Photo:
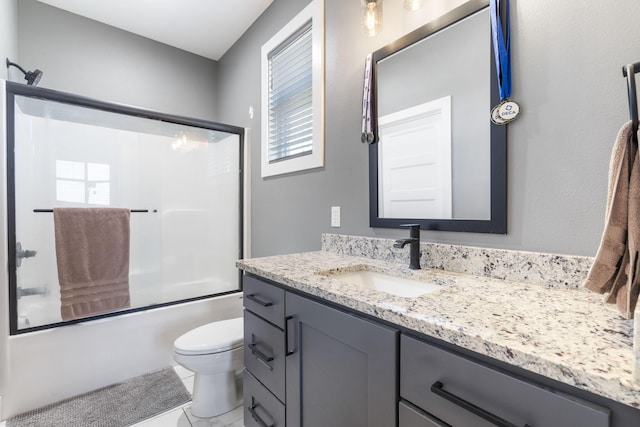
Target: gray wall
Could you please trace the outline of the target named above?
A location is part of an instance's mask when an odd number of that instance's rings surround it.
[[[44,73],[40,86],[107,101],[137,106],[162,112],[213,120],[216,116],[215,106],[216,62],[109,26],[44,4],[34,0],[19,0],[18,5],[18,43],[19,63],[29,70],[36,68],[41,69]],[[22,77],[16,74],[13,80],[22,81]]]
[[[610,152],[618,129],[628,118],[625,82],[621,74],[621,65],[638,60],[640,2],[629,0],[606,2],[596,0],[538,1],[512,1],[512,33],[514,96],[522,105],[522,116],[509,126],[509,168],[508,235],[501,235],[443,232],[423,232],[423,240],[459,244],[594,256],[602,232]],[[259,54],[261,45],[308,2],[300,0],[275,0],[271,7],[219,63],[220,120],[252,128],[252,243],[254,256],[320,249],[320,233],[331,232],[359,235],[392,237],[406,235],[405,231],[368,227],[367,150],[359,141],[362,78],[366,54],[399,37],[398,22],[385,21],[382,35],[372,39],[365,38],[360,31],[359,1],[326,0],[326,64],[325,167],[319,170],[267,179],[260,178],[259,126],[260,88]],[[330,206],[342,206],[342,228],[330,228]],[[257,114],[250,120],[247,112],[251,105]]]
[[[0,79],[7,79],[7,69],[5,66],[5,58],[8,58],[14,62],[17,55],[17,0],[4,0],[0,2],[0,59],[3,63],[0,67]]]
[[[304,0],[276,0],[231,50],[220,59],[218,67],[220,104],[220,120],[251,128],[251,175],[252,255],[256,256],[319,249],[321,233],[333,231],[364,235],[372,234],[368,224],[367,163],[367,149],[359,142],[362,81],[365,53],[376,48],[375,39],[370,40],[361,36],[359,2],[330,1],[326,3],[325,118],[325,168],[264,179],[260,177],[260,47],[309,2]],[[330,228],[330,206],[342,206],[342,228]],[[254,118],[250,119],[247,111],[251,105],[255,110]]]
[[[41,68],[45,73],[41,86],[168,112],[211,119],[251,128],[252,140],[252,243],[254,256],[320,249],[320,233],[331,232],[359,235],[393,237],[407,234],[403,231],[368,227],[368,168],[366,147],[359,142],[362,79],[365,55],[400,36],[400,23],[387,18],[381,35],[370,39],[361,34],[359,1],[326,0],[326,63],[325,168],[266,179],[259,178],[260,56],[260,46],[307,4],[308,0],[277,0],[221,60],[215,63],[47,6],[33,0],[19,0],[18,37],[19,62],[30,68]],[[512,30],[514,97],[522,104],[523,116],[509,126],[509,232],[507,236],[443,232],[422,232],[426,241],[586,255],[594,255],[602,230],[610,152],[617,130],[628,117],[625,84],[620,69],[623,64],[640,60],[633,48],[640,40],[640,30],[636,17],[640,15],[640,3],[634,0],[622,0],[608,3],[595,0],[512,2]],[[330,206],[342,206],[342,228],[330,228]],[[249,106],[255,109],[254,119],[249,119]]]

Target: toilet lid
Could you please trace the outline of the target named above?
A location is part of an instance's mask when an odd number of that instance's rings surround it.
[[[184,334],[175,340],[174,345],[174,350],[178,353],[187,355],[208,354],[221,352],[242,346],[243,340],[243,318],[236,318],[214,322],[198,327]]]

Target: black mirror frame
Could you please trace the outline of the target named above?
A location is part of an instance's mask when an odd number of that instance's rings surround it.
[[[399,218],[380,218],[378,210],[378,145],[373,143],[369,147],[369,185],[370,227],[379,228],[400,228],[401,224],[411,223],[420,224],[421,229],[428,230],[507,234],[507,125],[490,124],[490,173],[491,187],[490,220],[442,219]],[[373,95],[372,110],[373,124],[377,137],[377,62],[488,7],[490,0],[471,0],[373,53]],[[490,111],[500,100],[496,76],[495,62],[493,58],[493,43],[491,43],[492,58],[491,63],[490,103],[487,107],[487,120],[490,120]]]

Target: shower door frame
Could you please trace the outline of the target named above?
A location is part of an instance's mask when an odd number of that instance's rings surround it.
[[[16,248],[17,238],[16,228],[15,169],[15,96],[36,98],[98,110],[111,113],[121,114],[182,125],[239,135],[239,210],[238,259],[243,258],[244,226],[244,144],[245,128],[211,121],[164,113],[137,107],[107,102],[55,90],[31,86],[8,81],[4,82],[6,91],[6,148],[7,210],[7,241],[9,308],[9,319],[10,335],[16,335],[99,319],[112,317],[195,301],[241,292],[243,288],[242,271],[238,271],[239,289],[206,295],[101,314],[77,319],[18,329],[18,296]]]

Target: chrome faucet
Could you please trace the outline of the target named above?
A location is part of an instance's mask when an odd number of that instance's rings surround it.
[[[404,248],[405,245],[410,244],[410,262],[409,269],[420,269],[420,224],[404,224],[400,227],[410,227],[410,237],[406,239],[399,239],[394,242],[394,248]]]

